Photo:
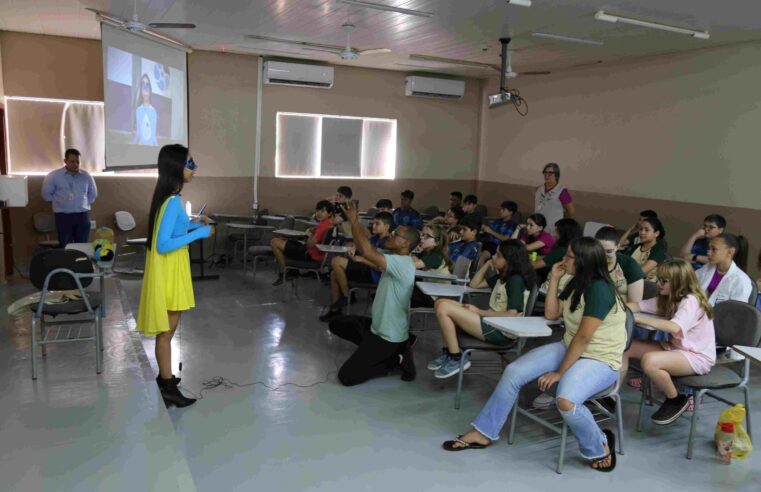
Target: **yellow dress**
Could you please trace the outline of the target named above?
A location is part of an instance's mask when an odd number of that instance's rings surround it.
[[[170,197],[162,205],[159,211],[151,240],[152,247],[147,251],[137,323],[137,330],[146,335],[152,336],[169,331],[168,311],[184,311],[195,307],[189,256],[188,245],[164,254],[159,253],[156,246],[158,234],[163,217],[170,200],[180,198]]]

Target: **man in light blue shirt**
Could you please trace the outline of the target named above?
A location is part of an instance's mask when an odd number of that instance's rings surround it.
[[[416,372],[411,350],[416,338],[409,334],[408,311],[415,280],[415,265],[409,253],[419,244],[420,236],[416,229],[403,225],[396,228],[384,246],[391,254],[382,253],[372,246],[358,219],[357,205],[352,202],[346,202],[344,208],[353,228],[353,235],[357,250],[382,273],[372,307],[372,318],[357,316],[340,316],[330,321],[329,328],[332,333],[356,344],[358,348],[340,368],[338,378],[343,385],[350,386],[362,383],[372,378],[388,374],[393,369],[401,370],[403,381],[414,381]]]
[[[42,199],[52,203],[60,247],[64,247],[70,243],[80,243],[89,242],[90,222],[89,212],[93,203],[97,197],[97,188],[94,180],[90,174],[80,169],[80,152],[76,149],[70,148],[65,151],[64,161],[65,166],[49,173],[45,178],[42,187]]]

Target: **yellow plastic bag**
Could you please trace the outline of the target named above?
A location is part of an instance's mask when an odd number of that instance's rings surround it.
[[[716,426],[715,435],[715,442],[718,442],[719,434],[721,431],[721,423],[730,422],[734,424],[734,436],[732,454],[732,458],[743,460],[749,455],[752,450],[752,441],[741,423],[745,420],[746,411],[744,405],[740,404],[734,406],[726,409],[721,413]]]

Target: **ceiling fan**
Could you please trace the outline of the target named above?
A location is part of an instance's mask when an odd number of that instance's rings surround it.
[[[340,46],[317,43],[276,38],[272,37],[255,35],[247,35],[246,38],[255,40],[296,45],[301,47],[305,51],[312,51],[325,52],[340,56],[341,59],[348,60],[355,60],[360,56],[376,54],[390,53],[391,49],[385,48],[359,50],[351,46],[351,33],[356,30],[356,26],[348,21],[341,25],[343,31],[346,32],[346,46]]]
[[[155,29],[194,29],[197,25],[190,23],[181,23],[157,22],[145,24],[139,20],[137,13],[137,0],[133,0],[133,15],[131,20],[127,20],[110,13],[91,8],[86,9],[95,13],[99,21],[106,23],[115,27],[135,33],[147,35],[155,38],[184,46],[184,44],[165,35],[149,29],[149,27]]]

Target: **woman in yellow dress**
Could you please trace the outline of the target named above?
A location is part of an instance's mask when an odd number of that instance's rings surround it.
[[[166,406],[186,407],[197,400],[183,396],[178,387],[179,379],[172,374],[171,351],[171,341],[179,322],[181,313],[195,307],[188,249],[188,245],[198,239],[210,237],[213,231],[206,218],[202,218],[202,223],[190,220],[183,207],[180,195],[184,184],[192,181],[197,166],[186,147],[177,144],[163,146],[158,157],[159,176],[152,199],[149,218],[147,253],[137,324],[137,329],[145,335],[156,336],[155,355],[159,368],[157,383]]]

